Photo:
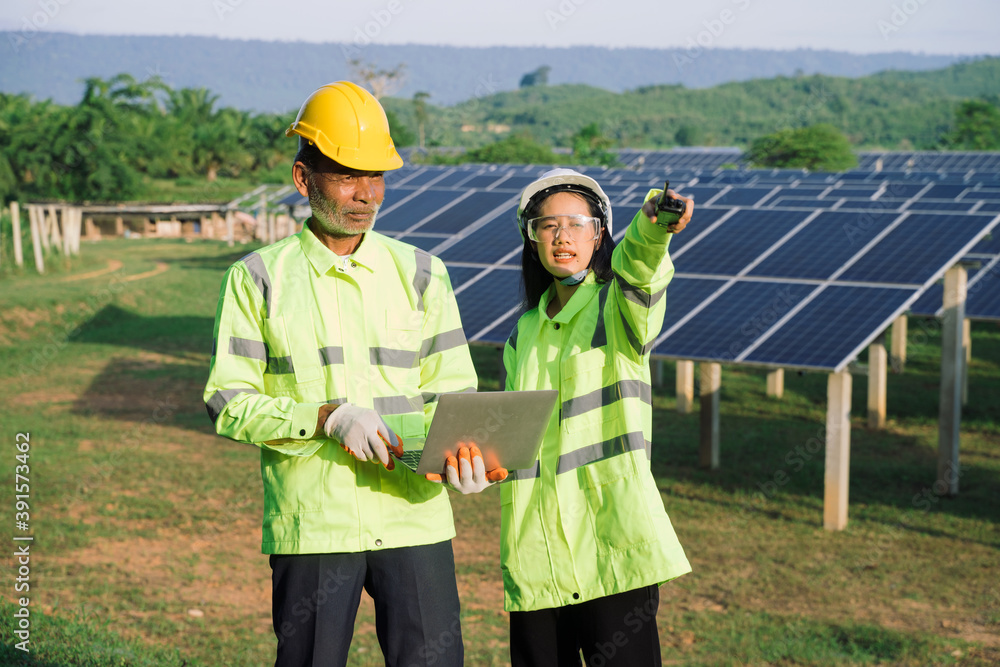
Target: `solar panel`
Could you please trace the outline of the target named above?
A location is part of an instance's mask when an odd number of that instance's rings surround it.
[[[836,211],[820,213],[796,234],[750,271],[751,276],[824,280],[830,277],[880,232],[897,218],[896,214],[877,211],[870,213],[852,213]]]
[[[447,268],[453,289],[457,289],[470,280],[474,276],[482,272],[484,269],[480,267],[449,266]]]
[[[907,206],[907,210],[924,211],[937,211],[948,212],[971,211],[977,204],[977,202],[969,201],[944,201],[940,200],[934,201],[928,201],[925,197],[912,202]]]
[[[505,179],[506,174],[501,172],[492,172],[483,174],[475,175],[461,182],[460,188],[491,188]]]
[[[915,313],[922,303],[941,305],[933,283],[955,259],[977,250],[985,263],[1000,254],[1000,243],[991,238],[973,242],[997,224],[996,209],[1000,209],[1000,159],[995,155],[874,154],[862,157],[860,169],[840,174],[807,173],[801,170],[719,169],[720,164],[739,160],[739,150],[622,152],[623,161],[640,169],[585,168],[612,196],[617,238],[621,238],[649,187],[660,187],[665,176],[681,195],[695,195],[697,210],[691,227],[671,240],[670,252],[678,272],[667,291],[665,328],[653,354],[678,358],[839,370],[907,306]],[[512,221],[518,193],[549,166],[472,165],[461,167],[418,166],[396,172],[376,227],[383,231],[436,253],[448,264],[469,338],[498,345],[505,340],[517,316],[521,238]],[[1000,295],[1000,268],[981,283],[970,277],[969,313],[976,301],[988,305]],[[994,166],[978,172],[969,164]]]
[[[537,179],[537,176],[515,175],[510,175],[496,185],[493,190],[512,190],[520,193],[528,185]]]
[[[968,185],[964,184],[940,184],[934,185],[921,195],[921,199],[943,199],[952,200],[956,198],[961,194],[968,189]]]
[[[421,232],[458,233],[484,215],[499,207],[507,205],[512,209],[516,204],[515,197],[509,192],[473,191],[454,205],[441,210],[419,227]],[[449,193],[454,200],[454,193]]]
[[[992,232],[988,234],[973,246],[970,252],[972,253],[996,255],[1000,255],[1000,229],[995,228]]]
[[[432,181],[440,177],[448,171],[448,168],[438,167],[424,167],[416,173],[409,177],[403,182],[407,186],[417,187],[426,185]]]
[[[997,297],[1000,293],[1000,255],[984,257],[981,266],[967,265],[967,294],[965,310],[965,318],[980,320],[1000,320],[1000,301]],[[910,313],[917,316],[940,317],[943,307],[943,281],[938,281],[923,292],[910,307]]]
[[[522,246],[522,239],[513,221],[513,211],[499,215],[490,220],[484,227],[442,251],[439,256],[445,261],[466,262],[476,262],[488,264],[499,262],[503,256]],[[509,260],[508,263],[519,264],[521,259],[519,254]]]
[[[918,290],[913,289],[834,285],[822,290],[784,325],[744,357],[745,362],[823,369],[835,368],[845,359],[853,356],[867,345],[866,333],[883,330]]]
[[[683,254],[675,250],[672,254],[677,272],[714,275],[734,275],[738,273],[794,227],[806,218],[806,212],[754,209],[744,209],[738,211],[705,237],[683,249]]]
[[[774,190],[770,187],[743,187],[730,190],[712,200],[712,205],[721,205],[752,206],[761,202]]]
[[[482,331],[496,324],[498,320],[505,319],[507,311],[517,308],[520,298],[519,290],[520,278],[520,270],[497,269],[487,272],[483,272],[478,280],[465,282],[462,287],[455,289],[456,297],[461,315],[464,329],[471,340]],[[504,336],[504,341],[509,333],[509,329]]]
[[[675,276],[667,287],[666,302],[665,326],[679,321],[700,305],[713,294],[721,289],[729,282],[725,279],[701,278],[691,278],[680,276]]]
[[[978,190],[967,190],[961,199],[965,200],[977,200],[1000,201],[1000,190],[984,189]]]
[[[400,240],[415,246],[421,249],[429,252],[441,243],[446,237],[439,235],[418,234],[405,234],[395,237]]]
[[[972,319],[983,320],[992,320],[1000,322],[1000,255],[976,274],[976,282],[970,285],[968,291],[968,300],[966,306],[966,316]]]
[[[826,196],[831,197],[870,199],[879,189],[878,185],[864,188],[858,187],[839,187],[829,192]]]
[[[663,337],[653,349],[656,354],[686,359],[733,360],[745,350],[785,313],[815,289],[814,285],[787,285],[769,282],[735,282],[695,313],[690,310],[676,320],[665,320]],[[709,283],[701,283],[695,287],[703,292],[709,288]],[[680,298],[690,300],[682,285]],[[668,299],[674,297],[668,285]]]
[[[466,181],[470,179],[476,175],[466,167],[458,167],[443,176],[432,184],[436,188],[446,188],[459,187]]]
[[[880,241],[878,245],[868,251],[840,276],[840,280],[868,282],[889,282],[906,284],[923,285],[950,263],[954,261],[970,248],[972,239],[988,229],[995,219],[989,216],[961,215],[952,214],[938,215],[922,213],[909,215]]]
[[[416,193],[392,208],[379,213],[375,227],[380,231],[402,231],[410,228],[432,215],[438,215],[449,206],[453,206],[463,193],[454,191],[434,190],[424,190]]]

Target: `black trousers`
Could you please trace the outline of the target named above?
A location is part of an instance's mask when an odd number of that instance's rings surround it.
[[[510,646],[512,667],[579,667],[581,650],[587,667],[658,667],[662,664],[656,621],[659,598],[658,585],[645,587],[569,606],[525,612],[510,612]]]
[[[272,617],[278,643],[275,667],[346,666],[362,589],[374,599],[377,636],[387,667],[436,666],[461,667],[464,657],[454,559],[451,541],[436,544],[358,553],[270,555],[272,574]]]

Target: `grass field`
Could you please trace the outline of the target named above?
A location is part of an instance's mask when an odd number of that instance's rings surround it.
[[[81,259],[51,262],[48,276],[4,268],[0,276],[0,386],[4,515],[14,515],[15,434],[30,433],[30,593],[14,593],[18,562],[5,558],[0,665],[267,665],[273,661],[269,569],[259,550],[262,500],[256,449],[214,436],[202,403],[218,289],[224,268],[249,250],[208,242],[114,240],[83,246]],[[882,432],[866,429],[865,377],[854,378],[849,528],[836,534],[822,530],[823,454],[808,444],[823,433],[827,377],[787,372],[785,397],[766,398],[764,371],[723,367],[722,470],[711,472],[698,468],[698,414],[677,415],[672,390],[656,389],[653,464],[664,502],[695,571],[662,587],[659,628],[666,665],[996,665],[1000,657],[1000,328],[974,322],[969,401],[963,416],[961,493],[955,499],[935,495],[939,340],[934,322],[910,321],[909,366],[889,379],[889,423]],[[499,495],[493,489],[477,497],[453,497],[459,535],[455,545],[468,665],[507,665],[506,623],[499,575]],[[381,665],[370,601],[362,602],[351,660],[357,666]],[[30,654],[14,649],[15,600],[30,595]],[[497,389],[497,350],[474,348],[482,388]]]

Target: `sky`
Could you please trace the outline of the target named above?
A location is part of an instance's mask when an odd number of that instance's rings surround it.
[[[710,0],[680,3],[646,0],[507,0],[503,2],[464,2],[457,0],[383,0],[350,2],[237,0],[4,0],[0,8],[0,30],[23,32],[43,31],[113,35],[190,35],[285,41],[482,46],[574,46],[696,48],[826,49],[856,53],[908,52],[956,55],[1000,54],[1000,2],[994,0]]]

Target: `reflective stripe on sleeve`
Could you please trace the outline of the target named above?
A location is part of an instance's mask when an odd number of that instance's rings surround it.
[[[563,455],[559,457],[556,474],[561,474],[592,463],[632,451],[646,450],[646,441],[643,433],[639,431],[619,436],[606,441],[587,446]]]
[[[634,351],[640,356],[644,356],[652,350],[655,341],[651,341],[647,344],[643,345],[633,330],[623,310],[619,310],[619,314],[628,340]]]
[[[571,398],[563,402],[561,412],[561,419],[565,420],[612,404],[625,398],[639,398],[644,402],[651,405],[651,385],[640,380],[622,380],[613,384],[582,395]]]
[[[262,259],[258,253],[254,252],[249,254],[241,259],[247,268],[256,285],[260,291],[264,300],[266,316],[270,318],[271,308],[272,287],[269,275]]]
[[[630,284],[627,280],[617,273],[613,274],[624,295],[628,300],[633,302],[648,309],[655,305],[665,296],[666,287],[653,294],[649,294],[637,287]]]
[[[460,327],[453,330],[439,333],[432,338],[424,340],[421,347],[420,356],[421,360],[433,354],[456,348],[468,343],[463,328]]]
[[[424,307],[423,297],[426,290],[430,283],[432,275],[432,256],[424,250],[415,249],[415,257],[416,269],[412,284],[418,295],[418,310],[423,311]]]
[[[231,336],[229,340],[229,354],[242,357],[259,360],[263,362],[267,362],[267,350],[266,346],[263,342],[259,341]]]
[[[321,365],[325,366],[344,363],[344,351],[342,346],[328,346],[327,347],[319,348],[318,352],[320,357]]]
[[[218,417],[232,399],[240,393],[251,394],[258,394],[259,392],[253,389],[224,389],[222,390],[217,390],[213,395],[206,403],[206,408],[209,416],[212,422],[216,422]]]
[[[279,374],[291,374],[295,372],[291,356],[287,356],[283,357],[267,357],[267,367],[265,371],[266,373],[278,375]]]
[[[530,468],[510,470],[508,474],[508,480],[520,480],[531,479],[540,477],[540,465],[537,460],[534,465]]]
[[[381,415],[391,415],[404,414],[412,412],[420,412],[423,408],[423,400],[421,396],[410,398],[400,395],[396,396],[376,397],[373,398],[374,409]]]
[[[370,363],[373,365],[398,368],[413,368],[417,359],[417,352],[415,351],[386,348],[374,347],[370,349]]]

